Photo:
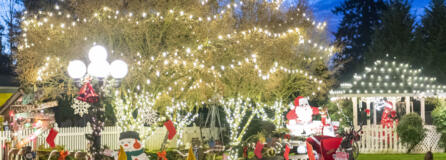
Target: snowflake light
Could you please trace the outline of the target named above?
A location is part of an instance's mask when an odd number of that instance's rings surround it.
[[[74,109],[74,114],[78,114],[79,116],[83,117],[84,114],[88,114],[88,109],[90,106],[91,105],[87,103],[76,99],[74,99],[74,103],[70,107]]]
[[[138,113],[140,113],[142,118],[144,122],[144,124],[149,125],[151,125],[157,122],[158,122],[159,118],[157,112],[150,108],[145,108],[147,109],[143,109]]]

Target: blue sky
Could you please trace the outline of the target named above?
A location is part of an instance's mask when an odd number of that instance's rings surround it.
[[[337,16],[331,13],[331,10],[336,6],[340,5],[344,0],[308,0],[310,6],[313,10],[313,13],[318,21],[326,21],[328,26],[328,30],[331,32],[335,32],[342,18],[341,16]],[[420,19],[424,12],[425,7],[427,7],[430,2],[430,0],[412,0],[411,5],[412,3],[412,7],[411,12],[416,18],[416,19],[418,23]]]

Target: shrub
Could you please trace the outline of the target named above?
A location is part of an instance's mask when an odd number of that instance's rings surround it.
[[[433,123],[436,127],[437,133],[438,131],[441,135],[441,138],[439,142],[440,147],[446,148],[446,102],[442,100],[437,99],[433,99],[429,101],[426,102],[433,104],[435,107],[435,108],[431,114],[433,119]]]
[[[404,115],[399,122],[397,126],[397,132],[400,138],[401,142],[407,146],[408,148],[407,153],[410,153],[413,148],[425,137],[425,130],[423,125],[422,118],[416,113],[410,113],[405,115]]]

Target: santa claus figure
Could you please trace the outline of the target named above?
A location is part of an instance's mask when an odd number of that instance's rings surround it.
[[[380,102],[377,108],[379,110],[384,109],[382,115],[381,119],[381,123],[383,128],[387,127],[388,128],[392,128],[393,126],[394,119],[396,119],[396,112],[397,111],[393,110],[393,105],[392,103],[387,101]]]
[[[290,110],[287,114],[286,116],[288,121],[286,127],[290,130],[290,134],[296,136],[309,135],[314,133],[313,127],[312,124],[312,115],[315,114],[319,114],[319,111],[317,107],[311,107],[307,99],[301,96],[298,96],[294,101],[294,105],[290,105]]]
[[[119,142],[120,144],[123,148],[127,157],[127,160],[148,160],[148,159],[142,147],[142,145],[140,141],[139,135],[137,132],[131,131],[121,132],[119,139]],[[119,156],[115,156],[116,158]]]

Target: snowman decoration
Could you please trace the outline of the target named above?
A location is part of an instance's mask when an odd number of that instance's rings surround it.
[[[311,107],[309,104],[308,99],[301,96],[298,96],[294,101],[294,105],[290,103],[290,110],[287,114],[286,116],[288,120],[286,127],[290,130],[290,134],[294,136],[307,136],[313,134],[314,130],[312,124],[312,118],[313,114],[319,114],[318,112],[318,108],[316,107]]]
[[[122,146],[127,157],[127,160],[148,160],[147,156],[146,155],[143,150],[139,135],[137,132],[133,131],[125,131],[127,132],[123,132],[120,134],[119,141],[120,145]],[[117,152],[114,157],[115,157],[115,160],[118,158]]]

